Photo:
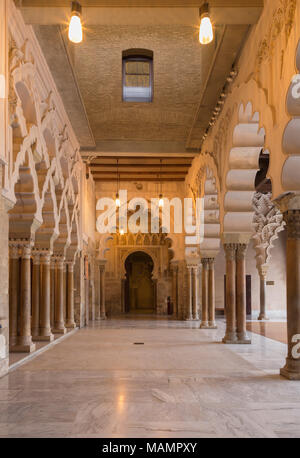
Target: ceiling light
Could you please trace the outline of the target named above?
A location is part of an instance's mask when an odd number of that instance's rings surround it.
[[[200,15],[200,19],[199,40],[201,44],[205,45],[211,43],[214,37],[213,33],[213,29],[209,14],[209,7],[208,3],[204,3],[202,7],[201,7],[199,11]]]
[[[121,202],[119,197],[119,193],[116,193],[115,204],[117,208],[120,208],[121,206]]]
[[[160,194],[159,199],[159,208],[163,208],[164,206],[164,199],[162,194]]]
[[[74,43],[78,43],[82,42],[83,35],[82,32],[81,17],[81,13],[82,9],[80,4],[78,2],[74,1],[73,3],[72,1],[72,14],[71,19],[69,25],[69,29],[68,36],[70,41]]]

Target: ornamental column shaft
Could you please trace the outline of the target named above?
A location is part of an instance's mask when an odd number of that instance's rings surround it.
[[[226,257],[226,331],[225,336],[223,339],[223,343],[228,344],[235,343],[237,342],[236,327],[236,244],[224,244],[224,248]]]
[[[266,283],[267,270],[267,266],[264,266],[259,269],[260,287],[260,314],[258,318],[259,321],[266,320],[268,320],[266,312],[266,302],[267,298]]]
[[[188,321],[192,321],[193,319],[192,309],[193,307],[193,269],[192,267],[188,267],[188,288],[189,290],[188,307],[186,319]]]
[[[208,329],[209,325],[208,322],[208,264],[209,260],[207,258],[203,258],[201,259],[202,267],[202,320],[200,328],[203,329]]]
[[[67,318],[66,327],[72,329],[74,329],[76,326],[74,319],[74,264],[70,262],[69,262],[67,266],[67,288],[68,292],[67,297]]]
[[[64,293],[63,284],[63,273],[64,263],[63,259],[57,259],[56,263],[57,275],[57,280],[56,284],[57,286],[56,290],[55,313],[54,326],[53,333],[58,334],[66,334],[66,329],[64,325],[64,319],[63,310],[64,302],[63,291]]]
[[[17,345],[11,350],[14,352],[31,352],[35,350],[35,345],[32,341],[31,328],[31,265],[30,261],[31,257],[31,249],[30,245],[26,245],[22,247],[21,266],[20,302],[19,323],[19,335],[17,341]]]
[[[14,347],[17,343],[18,329],[18,311],[19,289],[19,250],[17,246],[12,246],[10,250],[10,274],[9,291],[9,303],[10,301],[9,310],[9,317],[10,347]]]
[[[199,313],[198,309],[199,299],[199,279],[198,281],[199,275],[199,267],[195,267],[193,270],[194,272],[194,289],[195,293],[193,303],[193,319],[197,321],[199,320]]]
[[[53,341],[54,337],[51,331],[51,327],[50,310],[51,309],[50,302],[51,293],[50,266],[50,253],[43,253],[40,259],[41,267],[41,293],[40,316],[40,327],[39,340],[47,341],[49,342]]]
[[[102,320],[106,320],[106,315],[105,296],[105,266],[104,264],[100,264],[99,266],[100,286],[100,319]]]
[[[56,287],[56,278],[55,259],[51,258],[50,267],[50,319],[51,327],[53,330],[54,326],[55,304],[56,298],[55,299],[56,293],[55,295]]]
[[[281,371],[281,375],[291,380],[300,380],[300,209],[293,209],[292,204],[289,209],[283,214],[287,225],[287,320],[288,342],[288,354],[285,367]],[[295,203],[299,205],[300,198]]]
[[[248,246],[245,244],[238,244],[236,254],[236,302],[237,324],[237,338],[239,344],[249,344],[252,342],[247,335],[246,326],[246,254]]]
[[[34,339],[39,336],[40,328],[40,253],[33,253],[32,281],[32,314],[31,323],[33,341]]]
[[[208,283],[208,325],[210,329],[217,329],[215,318],[215,272],[214,267],[215,259],[210,257],[209,262]]]

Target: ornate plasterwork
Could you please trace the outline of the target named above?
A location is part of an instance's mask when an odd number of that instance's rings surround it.
[[[269,27],[263,39],[260,41],[256,58],[256,65],[255,63],[256,72],[259,73],[261,66],[264,61],[271,61],[273,57],[275,45],[276,41],[280,34],[284,31],[285,37],[286,44],[291,33],[294,22],[297,3],[297,0],[280,0],[280,6],[273,12],[273,16]]]
[[[271,256],[271,251],[274,246],[273,243],[278,237],[279,233],[284,230],[285,224],[282,213],[279,211],[271,200],[271,194],[267,194],[255,193],[253,200],[254,214],[254,220],[253,224],[255,229],[255,234],[253,235],[254,245],[256,252],[256,261],[258,270],[261,270],[270,263]]]
[[[2,194],[12,205],[10,220],[10,238],[28,237],[37,244],[36,248],[52,250],[56,239],[59,246],[69,247],[74,255],[80,246],[79,225],[80,200],[79,195],[81,183],[82,163],[77,142],[49,71],[44,61],[30,28],[26,27],[18,11],[10,4],[9,29],[9,94],[10,138],[8,162],[5,168]]]

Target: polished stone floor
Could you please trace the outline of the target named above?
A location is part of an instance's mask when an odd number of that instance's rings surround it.
[[[300,437],[300,382],[291,382],[278,376],[285,359],[286,345],[256,334],[251,334],[253,346],[225,346],[219,343],[224,333],[224,320],[218,321],[219,329],[215,331],[197,329],[199,324],[131,317],[127,319],[110,320],[92,325],[77,332],[12,372],[0,380],[0,437],[160,437],[164,438],[189,437]]]
[[[288,340],[287,335],[287,323],[282,321],[275,322],[269,321],[265,322],[259,321],[255,321],[247,323],[247,330],[255,333],[283,343],[287,344]]]

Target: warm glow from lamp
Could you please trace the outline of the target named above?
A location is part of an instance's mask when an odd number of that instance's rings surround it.
[[[200,10],[200,20],[199,39],[200,43],[204,45],[208,44],[212,42],[214,37],[212,24],[209,15],[209,11],[208,4],[204,4],[202,8]]]
[[[82,41],[83,37],[81,21],[80,14],[81,16],[81,5],[77,2],[72,2],[72,16],[69,25],[69,29],[68,36],[70,41],[74,43],[79,43]]]
[[[124,229],[120,229],[120,235],[123,236],[124,234]]]
[[[82,27],[80,17],[76,15],[73,15],[70,21],[69,28],[69,32],[68,36],[70,41],[74,43],[79,43],[81,42],[83,37],[82,34]]]
[[[160,194],[159,199],[159,207],[162,208],[164,207],[164,200],[162,194]]]
[[[121,207],[121,203],[118,192],[116,195],[115,204],[117,208],[120,208]]]

